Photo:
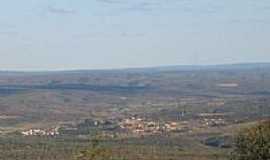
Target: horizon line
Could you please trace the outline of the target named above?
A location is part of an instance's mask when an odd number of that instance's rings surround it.
[[[224,66],[243,65],[270,65],[270,62],[240,62],[238,63],[227,63],[209,64],[186,64],[180,65],[182,64],[166,65],[157,65],[151,66],[133,67],[123,67],[107,68],[91,69],[81,68],[61,69],[36,69],[38,70],[32,69],[21,69],[23,70],[17,69],[0,69],[0,72],[6,72],[29,73],[33,73],[52,72],[69,72],[88,71],[116,71],[133,70],[152,69],[164,68],[177,67],[215,67]]]

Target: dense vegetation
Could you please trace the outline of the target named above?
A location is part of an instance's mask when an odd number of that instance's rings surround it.
[[[53,138],[31,137],[9,136],[9,137],[0,137],[0,159],[7,160],[78,160],[98,160],[102,159],[127,160],[184,160],[189,159],[216,160],[217,158],[221,160],[228,158],[228,152],[224,152],[220,150],[202,150],[196,149],[193,151],[190,149],[168,143],[173,145],[162,145],[153,141],[158,139],[158,137],[146,139],[120,140],[114,140],[96,139],[88,137],[82,138],[69,137]]]
[[[257,125],[253,127],[244,130],[237,136],[235,144],[235,150],[233,153],[233,159],[236,160],[269,160],[270,158],[270,122],[269,120],[267,121],[261,122]]]

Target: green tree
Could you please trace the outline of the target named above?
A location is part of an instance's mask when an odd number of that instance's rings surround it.
[[[84,150],[80,151],[79,155],[76,158],[76,160],[110,160],[111,158],[111,150],[107,148],[106,148],[100,144],[100,139],[97,137],[95,137],[95,138],[91,140],[91,144],[90,147]]]
[[[235,140],[235,148],[232,154],[232,159],[235,160],[270,160],[270,120],[266,121],[264,121],[253,127],[246,129],[242,130],[237,136]]]

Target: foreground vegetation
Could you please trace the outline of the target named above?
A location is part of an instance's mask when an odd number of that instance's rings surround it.
[[[47,138],[35,137],[27,138],[18,136],[14,137],[1,137],[0,142],[0,159],[11,160],[77,160],[114,159],[125,160],[123,159],[132,160],[162,160],[195,159],[225,159],[228,154],[219,150],[214,151],[206,150],[192,150],[182,149],[181,147],[173,146],[167,146],[155,144],[148,144],[146,143],[142,144],[134,143],[126,141],[110,140],[105,140],[99,139],[98,141],[94,139],[90,140],[86,138],[85,139],[71,138]]]
[[[235,148],[233,154],[233,159],[236,160],[269,160],[270,158],[270,121],[268,120],[266,121],[260,122],[259,124],[254,126],[247,129],[242,130],[236,138],[235,144]]]

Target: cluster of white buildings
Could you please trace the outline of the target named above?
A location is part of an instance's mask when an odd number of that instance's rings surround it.
[[[58,130],[58,128],[53,128],[55,129],[42,130],[44,129],[31,129],[26,131],[22,131],[21,134],[25,136],[55,136],[60,134]]]
[[[120,128],[129,130],[130,131],[133,133],[140,134],[157,134],[165,132],[178,131],[183,129],[183,125],[177,122],[171,122],[161,123],[152,121],[148,121],[141,119],[143,118],[139,118],[131,117],[133,118],[124,119],[120,124]]]
[[[140,118],[131,117],[133,118],[126,119],[122,122],[120,124],[120,128],[125,129],[127,129],[133,132],[134,133],[155,133],[159,132],[160,128],[160,127],[157,123],[150,121],[149,122],[144,120]]]
[[[204,121],[204,125],[207,126],[213,127],[218,126],[222,126],[226,125],[226,121],[225,120],[221,118],[215,119],[214,118],[210,119],[205,118],[203,121]]]
[[[228,113],[224,114],[226,113],[202,113],[198,115],[200,116],[198,117],[202,118],[202,120],[203,126],[210,127],[212,127],[223,126],[227,124],[227,121],[225,120],[225,116],[229,114]]]

